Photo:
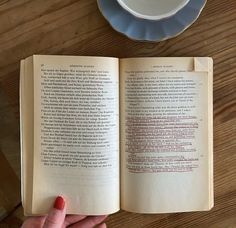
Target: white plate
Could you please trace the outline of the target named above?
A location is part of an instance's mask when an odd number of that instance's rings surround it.
[[[120,5],[126,10],[135,16],[139,18],[151,20],[158,20],[169,17],[173,15],[185,6],[189,1],[190,0],[117,0]]]
[[[125,10],[121,7],[117,0],[97,0],[99,8],[102,14],[115,30],[125,35],[131,39],[141,41],[149,41],[156,42],[161,41],[177,36],[185,30],[192,24],[196,21],[206,3],[207,0],[191,0],[180,10],[174,15],[168,18],[156,21],[152,20],[142,19],[136,17]]]

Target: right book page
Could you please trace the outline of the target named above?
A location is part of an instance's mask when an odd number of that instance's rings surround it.
[[[120,60],[120,72],[121,148],[121,208],[128,211],[140,213],[160,213],[194,211],[209,210],[213,205],[213,164],[212,105],[212,88],[213,64],[211,58],[198,58],[191,57],[187,58],[133,58]]]

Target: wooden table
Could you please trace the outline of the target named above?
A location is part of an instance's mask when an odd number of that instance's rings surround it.
[[[20,204],[19,186],[20,164],[19,133],[19,98],[18,94],[19,78],[19,60],[33,54],[95,55],[102,56],[130,57],[147,56],[213,56],[214,62],[214,154],[215,208],[209,212],[182,213],[170,214],[144,215],[121,212],[111,216],[107,221],[108,227],[144,227],[148,228],[183,227],[231,228],[236,227],[236,88],[236,0],[209,0],[198,21],[178,37],[159,43],[143,43],[130,40],[112,29],[99,12],[95,0],[4,0],[0,0],[0,128],[0,215],[10,214],[1,222],[0,227],[18,227],[24,218]]]

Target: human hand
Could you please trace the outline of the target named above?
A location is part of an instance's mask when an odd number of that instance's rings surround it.
[[[66,215],[66,207],[64,199],[62,197],[58,196],[55,201],[54,206],[50,211],[48,215],[47,216],[33,217],[28,218],[24,223],[23,222],[22,228],[64,228],[68,227],[73,228],[92,228],[96,226],[98,228],[106,228],[106,224],[101,222],[105,221],[106,215],[102,216],[95,216],[73,215]]]

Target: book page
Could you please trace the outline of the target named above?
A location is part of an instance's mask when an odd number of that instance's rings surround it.
[[[209,210],[213,204],[212,147],[212,99],[212,86],[209,79],[213,75],[207,71],[212,71],[212,65],[207,62],[211,60],[207,58],[198,61],[194,58],[134,58],[132,59],[121,59],[120,64],[121,134],[121,208],[128,211],[140,213],[160,213]]]
[[[34,56],[34,154],[33,193],[33,213],[42,214],[47,213],[57,195],[62,195],[66,199],[67,205],[67,213],[72,214],[99,215],[113,213],[119,210],[120,203],[119,194],[119,102],[118,76],[119,70],[118,59],[114,58],[93,57],[49,56]]]
[[[21,61],[20,84],[20,120],[21,142],[21,192],[22,204],[24,208],[24,214],[27,215],[31,213],[32,209],[32,194],[33,172],[33,123],[33,80],[33,76],[32,78],[33,70],[32,57],[30,57]]]

